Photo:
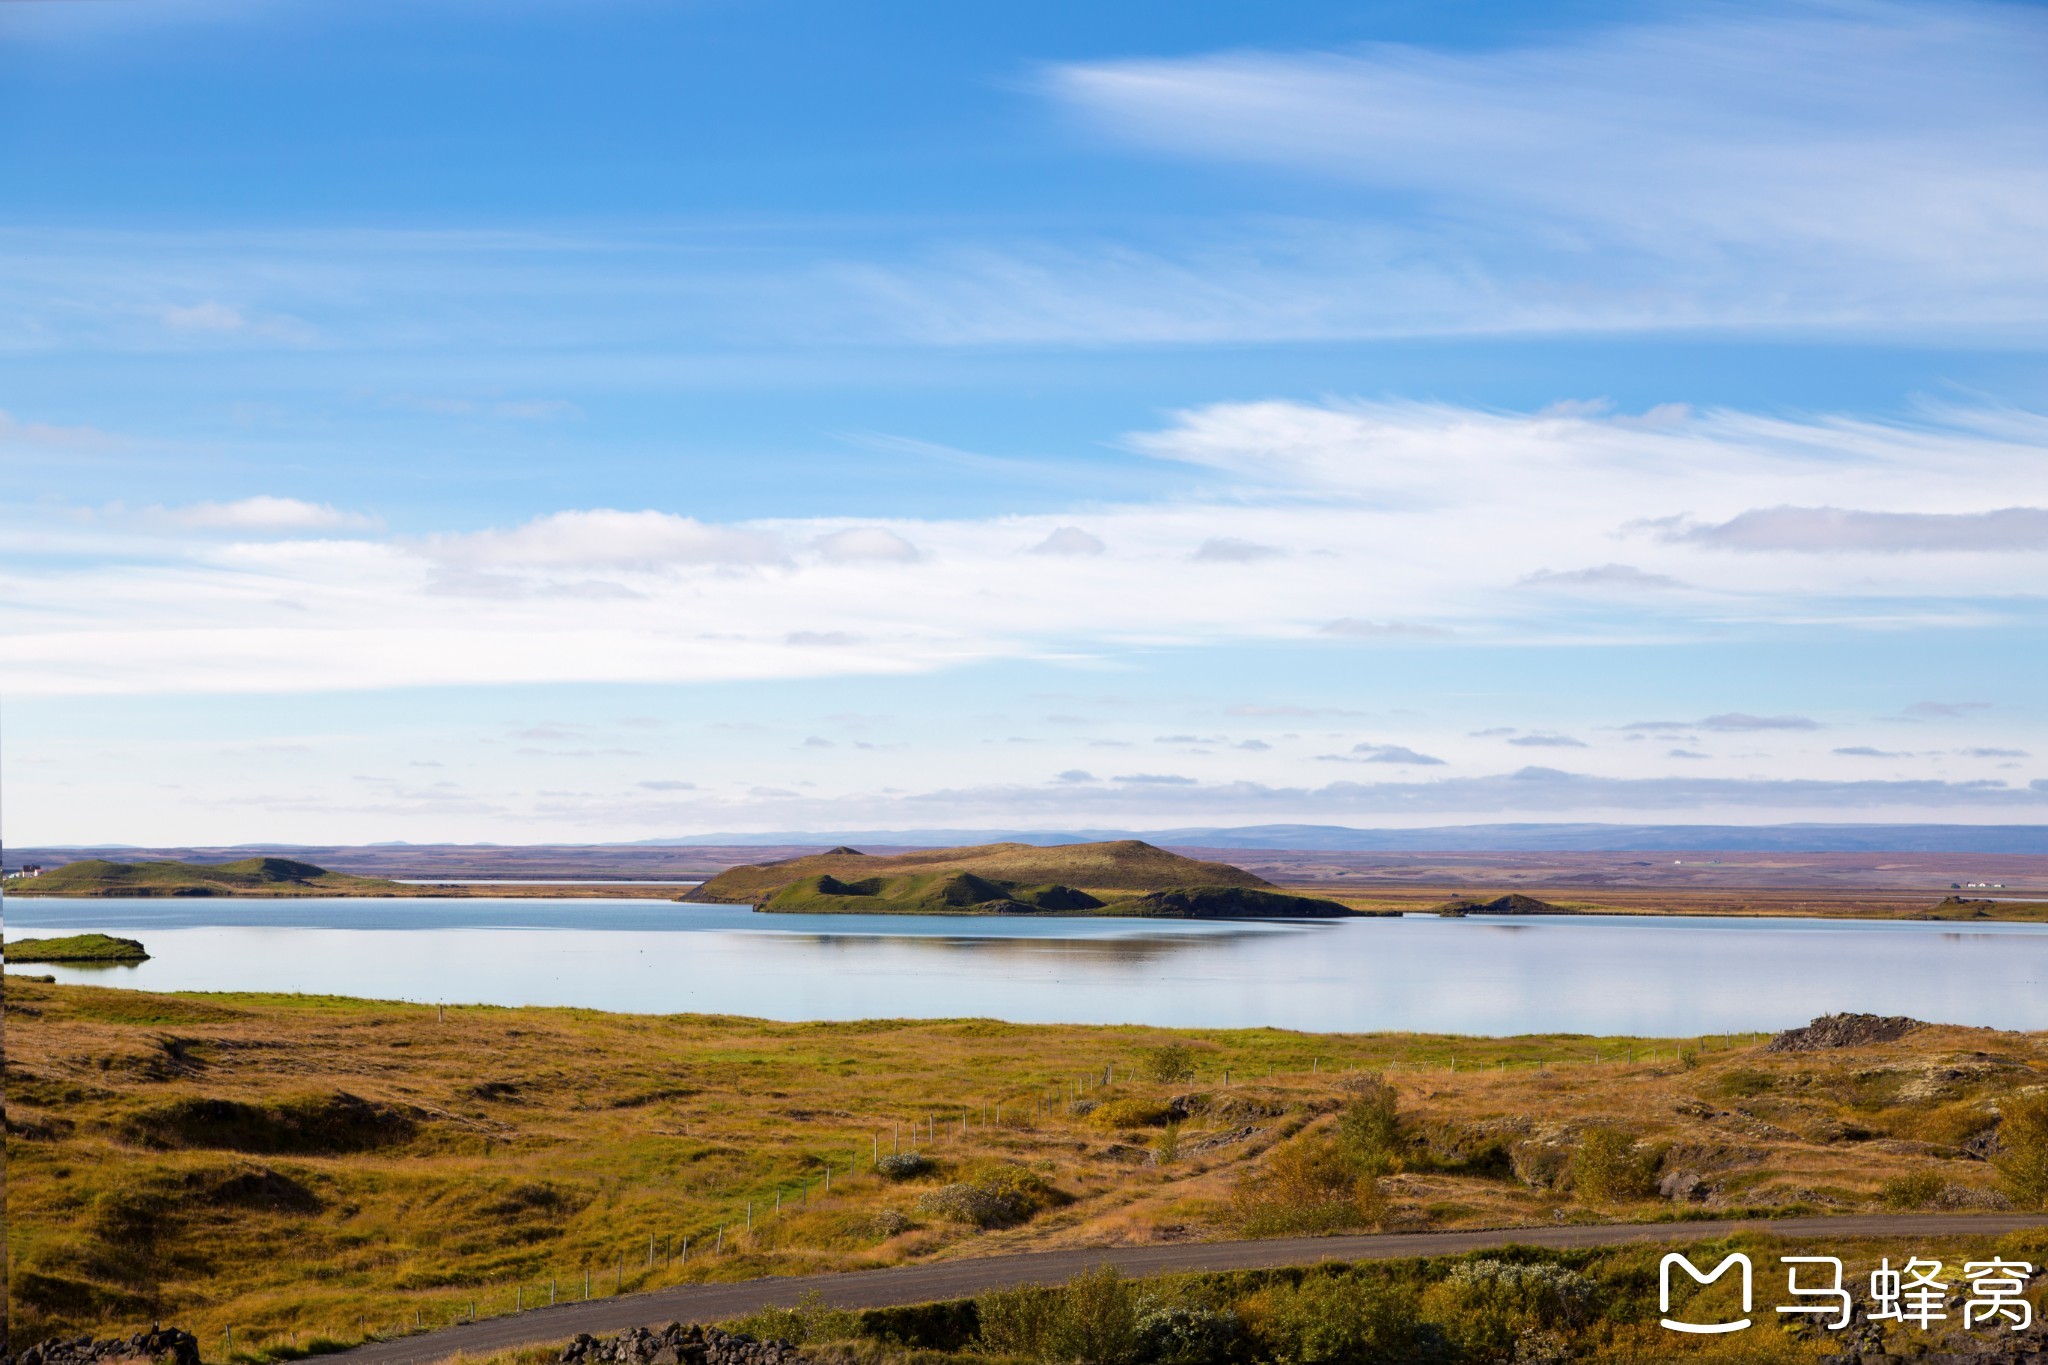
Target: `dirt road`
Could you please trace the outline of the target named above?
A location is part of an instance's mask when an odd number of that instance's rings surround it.
[[[1572,1248],[1640,1242],[1684,1242],[1717,1238],[1742,1229],[1797,1240],[1803,1250],[1824,1254],[1832,1241],[1850,1238],[1991,1235],[2048,1224],[2048,1215],[1912,1215],[1900,1214],[1759,1221],[1518,1228],[1498,1231],[1387,1234],[1066,1250],[973,1259],[959,1259],[857,1272],[677,1286],[643,1293],[561,1304],[365,1345],[331,1358],[357,1365],[416,1365],[461,1354],[475,1356],[525,1345],[563,1341],[579,1333],[601,1334],[672,1321],[716,1321],[770,1306],[789,1306],[813,1290],[833,1307],[875,1307],[967,1297],[992,1289],[1061,1281],[1105,1263],[1133,1276],[1453,1254],[1517,1244],[1553,1248]]]

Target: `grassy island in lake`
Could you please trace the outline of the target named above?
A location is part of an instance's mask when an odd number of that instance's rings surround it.
[[[5,945],[5,960],[15,963],[134,963],[148,960],[149,955],[139,941],[96,933],[88,933],[55,938],[19,940]]]
[[[688,901],[750,904],[760,911],[786,913],[956,914],[1075,914],[1184,918],[1327,918],[1367,914],[1331,900],[1286,893],[1254,874],[1228,864],[1184,857],[1136,839],[1045,847],[1008,843],[930,850],[884,858],[841,847],[816,855],[731,868],[680,898]]]

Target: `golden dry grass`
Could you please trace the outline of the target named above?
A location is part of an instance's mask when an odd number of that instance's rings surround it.
[[[430,1007],[322,998],[164,994],[10,982],[7,1061],[14,1327],[23,1339],[173,1320],[212,1341],[232,1325],[239,1345],[276,1347],[509,1308],[517,1301],[594,1291],[1028,1249],[1236,1236],[1230,1193],[1275,1143],[1332,1120],[1351,1076],[1384,1071],[1398,1090],[1410,1151],[1382,1184],[1392,1228],[1881,1208],[1886,1180],[1923,1172],[1915,1197],[1946,1207],[1993,1202],[1991,1168],[1973,1156],[2001,1095],[2048,1080],[2048,1035],[1928,1028],[1890,1045],[1811,1055],[1764,1054],[1752,1039],[1485,1038],[1014,1025],[984,1020],[787,1023],[709,1016],[644,1017],[575,1010]],[[1708,1191],[1703,1202],[1586,1203],[1568,1177],[1580,1136],[1592,1125],[1619,1126]],[[1056,1191],[1048,1206],[1019,1225],[986,1230],[917,1211],[919,1193],[1005,1165],[1024,1166]],[[1171,1086],[1139,1080],[1146,1051],[1177,1039],[1190,1045],[1198,1074]],[[935,1158],[931,1174],[899,1185],[869,1172],[870,1157],[902,1143]],[[1177,1160],[1149,1165],[1165,1100],[1198,1097],[1176,1132]],[[1070,1110],[1069,1099],[1142,1101],[1109,1108],[1118,1127]]]

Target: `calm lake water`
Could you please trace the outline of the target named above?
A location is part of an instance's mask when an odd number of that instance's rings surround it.
[[[163,990],[269,990],[432,1001],[581,1006],[620,1011],[732,1013],[788,1020],[981,1016],[1024,1022],[1142,1023],[1171,1026],[1269,1026],[1318,1031],[1402,1029],[1487,1034],[1559,1031],[1663,1037],[1780,1028],[1843,1009],[2010,1028],[2048,1028],[2048,926],[1644,917],[1233,922],[757,915],[743,908],[631,900],[406,899],[277,901],[11,900],[5,907],[8,936],[99,930],[143,939],[153,959],[136,967],[22,967],[67,981]]]

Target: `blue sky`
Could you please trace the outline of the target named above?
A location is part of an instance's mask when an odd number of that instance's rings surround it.
[[[5,6],[0,18],[0,453],[9,533],[0,543],[7,839],[33,842],[644,838],[712,830],[1635,818],[2041,820],[2048,812],[2040,675],[2047,554],[2048,14],[2020,5],[978,5],[160,2]]]

